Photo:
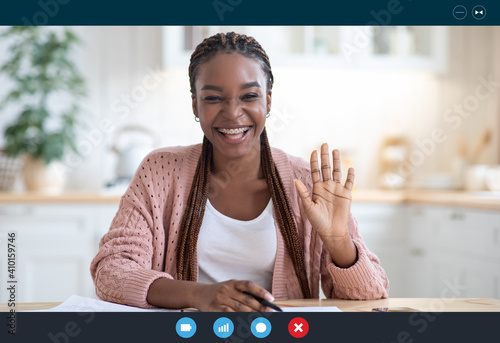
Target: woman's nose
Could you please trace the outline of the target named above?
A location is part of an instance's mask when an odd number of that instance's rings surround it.
[[[232,118],[236,118],[242,115],[243,113],[241,104],[237,100],[233,99],[229,99],[224,102],[223,111],[224,116]]]

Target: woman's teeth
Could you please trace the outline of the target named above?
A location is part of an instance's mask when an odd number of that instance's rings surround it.
[[[230,139],[238,139],[242,138],[245,134],[250,128],[251,127],[243,127],[245,128],[228,129],[218,128],[217,130],[225,136]]]
[[[247,128],[228,129],[223,129],[219,128],[218,131],[225,134],[234,134],[241,133],[245,132],[249,130],[249,127],[245,127]]]

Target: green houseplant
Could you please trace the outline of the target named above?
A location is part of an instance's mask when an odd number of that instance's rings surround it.
[[[48,167],[56,161],[61,161],[68,150],[77,151],[75,140],[78,124],[77,115],[79,111],[79,100],[86,94],[84,80],[70,57],[72,48],[79,42],[78,37],[68,28],[55,28],[31,26],[25,27],[13,26],[6,30],[0,37],[10,41],[8,60],[0,67],[0,72],[8,77],[13,85],[11,89],[0,102],[0,110],[4,111],[15,108],[18,112],[16,119],[4,130],[5,151],[8,155],[15,156],[23,155],[26,159],[25,172],[25,183],[29,190],[43,190],[46,180],[28,181],[29,175],[43,176]]]

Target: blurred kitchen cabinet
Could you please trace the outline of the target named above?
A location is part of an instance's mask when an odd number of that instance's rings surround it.
[[[94,287],[90,274],[90,262],[97,252],[99,239],[108,229],[117,208],[117,204],[37,204],[14,204],[0,205],[0,239],[2,246],[6,246],[7,233],[15,231],[16,235],[16,278],[18,282],[17,295],[17,302],[63,301],[73,294],[89,297],[95,297]],[[0,266],[0,279],[5,286],[7,274],[6,262]],[[0,290],[1,299],[7,299],[6,288]]]
[[[469,210],[450,208],[442,208],[438,209],[433,209],[434,215],[439,223],[435,229],[436,238],[434,243],[436,247],[446,252],[463,254],[471,258],[482,258],[494,260],[500,262],[500,214],[488,211]]]
[[[369,249],[379,257],[390,281],[390,297],[426,297],[431,298],[450,297],[500,297],[500,214],[496,212],[412,204],[400,205],[395,204],[357,203],[352,204],[352,212],[358,221],[360,232]]]
[[[498,286],[500,271],[500,214],[488,211],[470,210],[460,210],[452,208],[444,208],[434,214],[439,218],[439,225],[435,232],[436,236],[433,246],[433,251],[442,255],[439,265],[456,266],[455,275],[447,275],[457,278],[463,287],[463,297],[500,297]],[[438,274],[439,281],[444,279]]]
[[[432,219],[422,206],[409,205],[407,222],[408,220],[409,239],[408,244],[409,262],[407,275],[408,279],[408,288],[405,296],[428,298],[436,296],[433,291],[434,287],[434,280],[431,273],[432,259],[429,252],[428,246],[433,238],[433,224]]]
[[[351,211],[358,221],[358,227],[361,235],[368,248],[377,255],[388,277],[390,284],[390,297],[409,297],[408,288],[410,286],[408,277],[409,271],[408,265],[409,261],[408,248],[408,226],[406,218],[407,205],[391,204],[353,203]]]
[[[235,31],[255,37],[264,48],[269,56],[272,66],[360,68],[393,69],[405,69],[427,71],[441,73],[446,71],[448,55],[448,32],[446,27],[406,26],[289,26],[165,26],[163,30],[163,60],[165,68],[188,66],[191,54],[199,43],[205,38],[219,32]]]
[[[498,298],[500,295],[498,287],[500,272],[500,264],[490,261],[470,258],[459,254],[453,254],[441,253],[436,251],[431,253],[431,259],[436,262],[431,264],[432,279],[434,280],[434,297],[449,298],[459,297],[466,298]]]
[[[412,284],[410,289],[412,296],[425,297],[445,297],[442,292],[449,292],[449,288],[455,290],[455,297],[500,297],[500,214],[495,212],[466,209],[412,205],[409,218],[412,224],[410,233],[411,274]]]

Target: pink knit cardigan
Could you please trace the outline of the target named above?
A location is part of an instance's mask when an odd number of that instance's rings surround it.
[[[121,199],[118,211],[112,222],[109,232],[102,237],[97,254],[91,263],[91,275],[95,283],[97,296],[103,300],[146,308],[152,307],[146,300],[148,290],[152,282],[159,278],[176,278],[176,252],[179,229],[201,150],[201,144],[191,146],[163,148],[153,151],[143,160],[131,182],[130,186]],[[319,298],[320,275],[323,292],[329,298],[358,299],[374,299],[388,297],[388,279],[376,256],[367,249],[358,231],[356,219],[351,215],[348,226],[349,232],[358,250],[358,261],[350,268],[340,268],[336,266],[306,217],[299,195],[294,184],[294,179],[300,179],[310,190],[312,186],[309,163],[302,159],[291,156],[276,148],[272,148],[272,154],[293,210],[297,227],[304,251],[307,274],[313,298]],[[299,283],[294,271],[292,260],[287,252],[277,221],[275,222],[278,246],[273,275],[272,294],[277,299],[294,299],[303,297]]]

